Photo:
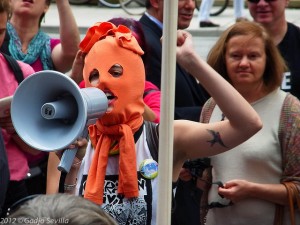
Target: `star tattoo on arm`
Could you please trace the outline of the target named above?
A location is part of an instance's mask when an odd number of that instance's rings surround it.
[[[211,143],[211,147],[212,146],[216,143],[218,143],[222,146],[228,148],[223,142],[221,138],[221,137],[220,133],[213,130],[211,130],[207,129],[208,132],[212,134],[213,138],[212,140],[206,141]]]

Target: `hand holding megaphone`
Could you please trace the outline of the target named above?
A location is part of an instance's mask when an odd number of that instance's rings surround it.
[[[82,159],[84,158],[88,142],[89,141],[85,138],[79,137],[73,144],[69,145],[68,149],[72,150],[76,150],[76,154],[71,166],[71,168],[75,168],[79,169],[79,168],[81,164]],[[65,151],[57,151],[55,152],[59,159],[61,159],[64,152]]]
[[[10,134],[14,134],[16,132],[12,122],[10,114],[8,113],[6,117],[0,117],[0,127],[5,130],[6,130],[6,132]]]
[[[13,97],[11,108],[11,116],[16,131],[25,143],[36,149],[47,152],[61,150],[65,149],[80,137],[86,138],[88,134],[87,126],[93,123],[106,112],[108,105],[108,101],[106,96],[99,88],[86,88],[80,89],[76,83],[69,77],[59,72],[46,70],[34,74],[26,78],[18,87]],[[58,170],[69,172],[71,166],[77,150],[69,149],[64,151]]]

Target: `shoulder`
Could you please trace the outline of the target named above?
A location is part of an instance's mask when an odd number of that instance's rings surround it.
[[[280,122],[279,131],[279,137],[285,144],[285,142],[289,143],[288,139],[289,140],[293,140],[294,138],[299,137],[300,116],[300,103],[298,99],[294,96],[293,95],[288,93],[285,98],[283,104],[281,112]],[[294,143],[296,143],[292,141],[292,145]]]
[[[34,73],[35,72],[33,68],[30,65],[18,60],[16,60],[22,71],[24,77],[26,77]],[[10,70],[8,62],[6,60],[2,54],[0,54],[0,60],[2,65],[3,65],[1,69]]]
[[[288,31],[292,31],[300,33],[300,27],[299,27],[296,25],[292,23],[288,22]]]
[[[288,92],[283,102],[280,119],[280,130],[284,130],[284,129],[289,127],[290,128],[294,127],[298,130],[299,125],[298,125],[300,122],[300,102],[298,98],[289,93]]]
[[[288,29],[286,35],[289,39],[289,40],[294,39],[299,41],[300,39],[300,27],[299,27],[292,23],[288,23]]]
[[[2,62],[6,61],[2,53],[0,51],[0,58],[1,62]]]
[[[140,21],[143,31],[145,34],[145,38],[148,39],[155,37],[156,40],[157,38],[160,42],[160,38],[162,35],[162,31],[160,27],[146,15],[145,14],[140,18],[139,22]]]
[[[159,88],[155,85],[149,81],[145,81],[145,91],[150,90],[148,89],[155,90],[159,90]]]
[[[28,64],[20,61],[17,61],[23,73],[24,78],[25,78],[34,73],[35,73],[34,69]]]
[[[9,70],[9,66],[4,56],[0,53],[0,64],[1,68],[0,66],[1,71],[4,71]]]
[[[299,114],[300,116],[300,102],[298,98],[291,94],[289,92],[286,96],[285,101],[284,99],[283,111],[288,111]]]
[[[61,43],[60,39],[55,38],[51,38],[50,41],[50,45],[52,50],[55,46],[56,46]]]
[[[143,25],[147,25],[152,23],[150,19],[149,20],[148,16],[145,15],[147,14],[143,14],[141,18],[140,17],[139,22]]]

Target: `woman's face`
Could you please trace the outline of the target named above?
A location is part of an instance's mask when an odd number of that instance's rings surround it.
[[[260,86],[263,85],[263,75],[265,70],[266,62],[265,46],[261,38],[254,38],[248,35],[238,35],[240,36],[235,36],[230,39],[227,44],[225,57],[227,72],[230,79],[234,87],[239,88],[245,87],[251,85],[254,87],[258,85]]]
[[[46,2],[46,0],[11,0],[12,8],[13,15],[17,15],[15,14],[22,15],[33,16],[39,19],[42,14],[45,13],[46,13],[49,8],[49,6]]]

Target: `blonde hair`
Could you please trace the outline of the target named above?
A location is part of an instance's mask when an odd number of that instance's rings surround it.
[[[231,38],[242,35],[249,35],[253,38],[258,38],[262,39],[265,48],[266,58],[266,63],[265,70],[263,76],[264,83],[266,90],[270,92],[274,90],[280,86],[283,78],[283,73],[287,70],[287,66],[279,51],[277,47],[270,36],[264,28],[260,25],[258,23],[246,21],[242,21],[234,24],[223,32],[218,40],[212,48],[208,54],[207,61],[210,66],[211,66],[219,73],[228,81],[231,82],[227,73],[225,56],[226,52],[227,44]]]

